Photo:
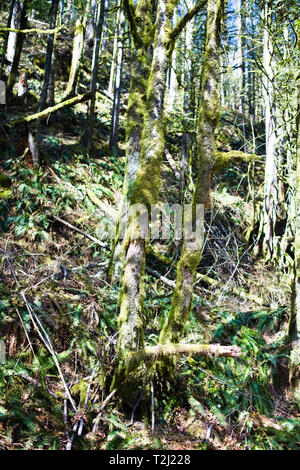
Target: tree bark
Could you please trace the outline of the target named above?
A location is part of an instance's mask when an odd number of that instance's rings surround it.
[[[289,335],[293,343],[291,355],[290,376],[291,390],[297,402],[300,403],[300,77],[298,73],[298,99],[296,125],[297,127],[296,154],[296,182],[295,205],[296,209],[295,226],[295,240],[294,245],[295,249],[294,256],[294,279],[292,293],[292,309],[289,330]],[[298,26],[298,32],[300,32],[300,28]]]
[[[5,60],[7,56],[7,52],[8,46],[9,36],[10,32],[8,30],[5,34],[5,38],[3,47],[2,52],[1,62],[0,71],[0,81],[2,78],[4,73],[5,65]],[[12,0],[11,3],[9,15],[7,23],[7,29],[11,28],[12,21],[15,3],[16,3],[16,0]]]
[[[8,78],[7,83],[7,87],[6,91],[8,96],[12,94],[13,88],[17,78],[20,59],[23,47],[25,36],[21,33],[16,33],[16,39],[15,48]],[[20,8],[19,27],[22,30],[26,28],[28,19],[27,17],[28,3],[26,0],[19,4]]]
[[[131,76],[127,112],[126,141],[126,165],[122,201],[120,207],[115,240],[112,249],[112,254],[109,269],[109,274],[112,279],[116,279],[120,276],[123,263],[123,253],[122,240],[124,227],[122,221],[126,217],[128,192],[135,182],[139,167],[142,141],[142,135],[146,105],[146,101],[147,85],[150,72],[151,62],[150,47],[153,40],[153,27],[151,19],[151,8],[150,3],[143,0],[138,1],[136,8],[128,0],[124,2],[125,12],[130,20],[132,34],[134,43],[134,48],[131,67]],[[134,17],[129,15],[134,11]]]

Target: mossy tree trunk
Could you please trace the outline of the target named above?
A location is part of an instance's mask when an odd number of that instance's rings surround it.
[[[118,278],[121,274],[123,249],[122,245],[121,234],[123,228],[121,222],[122,218],[126,213],[127,198],[129,189],[136,179],[139,167],[142,141],[142,135],[146,103],[147,84],[150,72],[151,62],[150,47],[152,43],[154,32],[151,17],[151,1],[140,0],[135,8],[134,3],[129,0],[125,0],[124,3],[125,12],[129,20],[134,46],[131,68],[131,77],[127,111],[126,142],[126,165],[122,199],[120,210],[116,236],[112,250],[112,255],[109,270],[110,277],[114,279]]]
[[[84,9],[82,0],[80,3],[80,14],[76,21],[75,31],[73,41],[72,59],[70,69],[69,78],[66,90],[64,94],[64,99],[68,99],[76,94],[75,93],[80,67],[82,57],[84,48],[84,37],[88,18],[88,14],[90,10],[91,0],[88,0]]]
[[[195,25],[195,21],[193,18],[188,24],[186,28],[184,42],[184,53],[186,60],[184,67],[184,78],[185,86],[183,102],[184,130],[182,135],[181,152],[180,175],[180,197],[181,201],[185,201],[185,194],[187,188],[189,195],[193,193],[192,166],[192,140],[190,131],[190,123],[194,113],[193,106],[193,97],[195,85],[194,80],[192,55]],[[186,5],[190,8],[192,8],[192,1],[188,0]]]
[[[198,172],[193,199],[193,218],[196,213],[196,205],[203,205],[205,210],[210,204],[210,190],[216,146],[215,141],[215,130],[220,118],[220,96],[219,92],[220,76],[220,47],[223,21],[226,0],[208,0],[207,10],[205,54],[203,59],[201,88],[202,92],[199,114],[197,137],[198,141]],[[186,322],[189,316],[192,302],[193,288],[197,267],[201,259],[202,253],[201,239],[197,239],[195,245],[191,247],[189,241],[185,240],[183,245],[181,257],[177,266],[177,280],[169,315],[160,335],[160,343],[178,343],[182,336]]]
[[[163,110],[167,73],[170,63],[174,43],[170,41],[171,20],[177,1],[165,0],[158,0],[157,8],[152,65],[147,88],[146,108],[143,127],[140,165],[136,180],[132,186],[129,197],[129,205],[142,204],[149,210],[152,204],[156,203],[158,199],[161,180],[161,166],[164,148]],[[138,215],[133,214],[129,219],[126,236],[124,243],[125,251],[125,259],[120,300],[119,331],[118,349],[119,355],[119,367],[115,374],[112,387],[118,386],[125,376],[126,369],[125,365],[128,354],[144,346],[143,292],[143,279],[145,268],[145,248],[148,241],[140,236],[139,229]]]
[[[263,53],[263,62],[264,72],[263,89],[265,108],[265,125],[266,157],[265,168],[264,191],[264,203],[262,217],[261,232],[259,235],[262,241],[262,252],[266,260],[274,259],[275,251],[275,228],[277,216],[278,204],[278,175],[276,157],[276,146],[277,142],[275,129],[276,127],[276,111],[274,97],[274,79],[275,73],[273,55],[274,55],[272,38],[270,32],[272,24],[272,1],[264,0],[264,33],[263,42],[264,46]]]
[[[117,227],[117,232],[112,249],[112,253],[111,262],[109,268],[109,275],[111,279],[115,279],[120,276],[122,267],[124,260],[124,252],[120,238],[122,231],[120,224],[121,216],[126,214],[126,207],[128,195],[131,191],[134,185],[139,167],[141,149],[142,145],[142,132],[144,123],[145,111],[147,109],[146,100],[147,91],[151,62],[151,54],[150,47],[153,42],[155,27],[152,23],[152,17],[154,12],[152,2],[139,0],[136,7],[132,0],[124,0],[124,7],[130,26],[132,36],[134,43],[134,58],[131,69],[131,83],[128,102],[126,136],[126,168],[123,195]],[[184,17],[181,18],[171,32],[168,40],[170,45],[170,52],[171,56],[177,38],[186,25],[198,12],[205,4],[207,1],[197,2],[196,7],[190,8]]]
[[[124,266],[120,299],[119,332],[118,349],[119,359],[118,368],[115,373],[112,388],[119,387],[127,376],[128,372],[126,366],[129,355],[144,347],[143,286],[143,278],[145,270],[145,257],[148,241],[147,234],[141,234],[140,219],[144,209],[147,213],[144,222],[148,229],[147,217],[153,204],[157,204],[161,182],[161,166],[165,147],[163,113],[167,73],[169,68],[176,39],[185,26],[207,1],[200,2],[183,16],[172,30],[171,21],[175,8],[178,4],[178,0],[158,0],[157,5],[152,65],[147,85],[146,103],[144,116],[139,171],[135,180],[131,184],[128,192],[129,214],[129,220],[124,242]],[[144,208],[135,213],[129,212],[137,206]],[[136,28],[132,18],[130,18],[133,28]]]

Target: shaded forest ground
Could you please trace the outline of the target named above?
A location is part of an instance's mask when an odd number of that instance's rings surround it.
[[[221,358],[217,360],[184,358],[178,362],[178,387],[162,397],[154,396],[155,427],[151,433],[151,417],[141,410],[136,400],[123,409],[114,398],[102,412],[101,404],[109,392],[110,375],[115,357],[119,284],[109,282],[106,274],[110,257],[109,240],[103,236],[107,216],[114,213],[121,195],[125,162],[123,143],[118,157],[112,155],[107,146],[111,108],[111,101],[97,94],[96,156],[87,156],[78,141],[85,122],[86,104],[60,112],[49,118],[42,132],[43,168],[34,169],[27,148],[26,128],[13,128],[8,134],[1,132],[0,245],[1,268],[0,281],[0,305],[1,335],[6,344],[7,360],[0,367],[0,449],[64,448],[71,435],[74,423],[83,422],[83,433],[74,433],[74,448],[139,449],[300,449],[300,428],[296,407],[287,394],[289,345],[286,338],[290,300],[290,282],[288,274],[267,267],[254,257],[245,238],[252,218],[251,176],[247,166],[239,164],[214,177],[214,208],[206,216],[206,237],[204,253],[199,272],[217,280],[216,286],[202,280],[197,281],[191,317],[186,330],[185,342],[216,342],[240,345],[243,351],[242,359]],[[168,311],[173,289],[160,279],[148,273],[146,277],[145,319],[147,344],[155,344]],[[178,246],[173,241],[166,243],[152,242],[153,247],[172,260],[171,266],[150,255],[146,264],[154,273],[175,280],[175,264],[179,255]],[[241,131],[234,123],[240,119],[230,108],[223,111],[218,139],[220,146],[228,150],[241,146]],[[80,411],[76,416],[67,403],[57,365],[34,329],[31,317],[37,315],[55,351],[60,370]],[[38,92],[41,78],[40,57],[32,37],[26,43],[23,66],[30,68],[29,88]],[[178,184],[166,159],[163,166],[163,183],[160,200],[170,203],[177,202]],[[36,111],[36,98],[31,94],[26,105],[18,97],[6,108],[7,118]],[[166,123],[168,146],[176,162],[180,154],[180,132],[171,124],[176,120],[171,117]],[[65,37],[58,47],[62,65],[70,53],[71,43]],[[58,97],[62,93],[67,77],[67,67],[58,67]],[[259,185],[263,180],[262,167],[255,163],[256,198],[260,196]],[[125,127],[126,94],[124,96],[119,136],[124,139]],[[108,72],[104,62],[100,65],[99,82],[101,87]],[[232,293],[232,286],[246,294],[241,296]],[[101,239],[101,243],[91,240],[88,236]],[[57,217],[70,224],[73,228],[60,221]]]

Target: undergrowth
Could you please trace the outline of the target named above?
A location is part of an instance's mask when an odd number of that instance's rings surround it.
[[[112,210],[122,187],[122,159],[106,155],[93,159],[85,155],[66,155],[59,159],[54,151],[53,161],[45,168],[36,171],[24,161],[5,160],[6,185],[1,196],[1,229],[0,252],[2,268],[0,282],[0,314],[1,336],[5,342],[7,358],[0,366],[0,448],[5,449],[62,449],[72,439],[74,449],[116,449],[175,448],[300,449],[300,427],[295,410],[288,402],[284,382],[289,351],[286,339],[288,312],[284,306],[258,309],[249,302],[248,309],[229,308],[233,299],[226,294],[223,305],[214,305],[210,294],[199,287],[191,316],[186,328],[185,340],[189,342],[216,342],[241,346],[243,353],[241,359],[185,359],[178,362],[180,374],[176,392],[156,397],[154,384],[154,424],[136,402],[130,410],[124,410],[115,397],[102,412],[101,404],[108,395],[116,352],[119,285],[109,283],[106,274],[111,252],[104,245],[109,243],[105,230],[107,215],[103,211],[103,203]],[[145,331],[147,344],[156,344],[170,306],[171,289],[146,275],[145,320],[147,324]],[[101,241],[103,246],[58,221],[55,216]],[[76,413],[67,397],[62,377],[67,385],[76,406]],[[55,149],[58,144],[53,138],[49,144]],[[175,274],[171,266],[167,273],[171,278]],[[243,276],[247,274],[248,255]],[[207,260],[212,249],[208,247]]]

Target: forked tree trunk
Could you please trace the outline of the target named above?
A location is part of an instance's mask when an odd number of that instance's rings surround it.
[[[214,133],[220,118],[220,97],[219,93],[220,75],[220,45],[226,0],[208,0],[207,9],[206,34],[206,42],[202,68],[201,101],[199,112],[198,129],[198,174],[193,199],[193,212],[192,217],[196,218],[196,205],[201,205],[206,209],[210,204],[210,190],[214,159],[216,148]],[[202,246],[201,231],[195,241],[192,246],[189,240],[184,241],[181,257],[177,266],[177,279],[170,312],[160,335],[160,343],[178,343],[182,336],[186,322],[189,317],[192,302],[193,288],[197,267],[200,262],[202,254]],[[200,220],[194,220],[195,224],[204,222]],[[184,223],[189,222],[185,219]]]

